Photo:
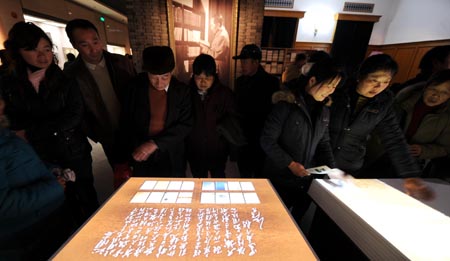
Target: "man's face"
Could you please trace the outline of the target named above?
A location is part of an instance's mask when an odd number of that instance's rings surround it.
[[[151,86],[157,90],[161,91],[165,89],[170,83],[171,77],[171,72],[167,73],[159,75],[148,73],[148,76]]]
[[[357,93],[363,96],[368,98],[372,98],[374,97],[386,89],[389,85],[392,79],[392,73],[389,71],[375,71],[377,72],[370,73],[363,79],[360,80],[357,86]]]
[[[218,26],[216,23],[215,19],[213,17],[210,21],[210,27],[211,31],[215,32],[217,30]]]
[[[240,59],[241,63],[242,75],[250,76],[254,75],[257,71],[259,66],[259,62],[260,61],[249,58],[245,59]]]
[[[94,29],[86,29],[78,28],[73,31],[72,36],[72,44],[74,48],[78,50],[83,60],[89,63],[94,64],[98,64],[102,60],[103,50],[103,44],[99,37],[97,33]]]

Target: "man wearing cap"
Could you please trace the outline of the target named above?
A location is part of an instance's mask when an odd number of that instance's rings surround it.
[[[168,46],[151,46],[143,50],[143,71],[131,82],[130,93],[121,118],[122,144],[129,147],[125,149],[132,161],[133,169],[133,176],[148,177],[185,177],[184,140],[192,128],[191,101],[189,88],[183,83],[177,80],[172,74],[175,64],[174,54]]]
[[[118,164],[118,156],[120,149],[117,145],[118,129],[121,107],[124,102],[124,96],[127,83],[136,75],[134,67],[125,56],[110,53],[103,49],[104,45],[100,38],[96,27],[89,21],[82,19],[75,19],[68,22],[66,26],[66,32],[74,48],[78,50],[79,56],[63,71],[70,77],[74,77],[77,81],[83,97],[85,106],[85,113],[83,123],[83,128],[90,139],[96,142],[100,142],[107,158],[110,164],[115,170],[115,186],[118,186],[118,180],[123,179],[117,175],[119,169],[121,169],[120,173],[125,173],[126,166]]]
[[[262,168],[264,161],[264,153],[261,148],[259,142],[260,135],[263,128],[265,119],[271,110],[272,106],[271,98],[273,93],[279,90],[279,79],[266,72],[260,64],[262,53],[260,48],[254,44],[250,44],[244,46],[238,56],[234,56],[233,59],[240,60],[242,75],[237,78],[235,91],[237,102],[238,111],[242,117],[242,127],[249,144],[242,148],[239,154],[237,162],[241,177],[246,178],[261,177]]]

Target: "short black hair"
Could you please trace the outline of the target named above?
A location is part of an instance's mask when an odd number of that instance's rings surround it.
[[[195,75],[199,75],[203,73],[208,76],[216,76],[216,65],[215,61],[213,57],[207,54],[200,54],[200,55],[196,57],[193,63],[193,74]]]
[[[69,62],[70,61],[74,61],[76,57],[75,56],[73,53],[67,53],[66,56]]]
[[[340,77],[341,79],[339,86],[343,84],[345,81],[346,75],[344,71],[343,67],[334,60],[332,58],[328,58],[316,62],[314,63],[308,73],[307,80],[308,80],[312,77],[316,78],[317,83],[321,83],[324,82]]]
[[[313,52],[309,55],[308,62],[311,63],[315,63],[319,61],[326,60],[331,58],[330,54],[327,53],[327,52],[320,50],[318,50]]]
[[[299,61],[306,60],[307,58],[306,54],[304,53],[297,53],[295,57],[295,61]]]
[[[367,74],[373,73],[379,71],[385,71],[390,72],[392,77],[397,73],[398,69],[398,65],[396,61],[390,56],[386,54],[376,54],[378,55],[373,55],[368,57],[360,66],[357,75],[357,79],[364,79],[369,75]]]
[[[444,69],[446,70],[442,70],[433,74],[427,82],[426,85],[426,87],[439,85],[448,81],[450,81],[450,69]]]
[[[433,48],[426,52],[424,56],[422,58],[419,64],[419,68],[423,74],[429,75],[433,72],[434,62],[437,61],[441,62],[441,63],[445,62],[445,61],[450,54],[450,45],[445,45],[443,46],[437,46]]]
[[[98,31],[94,24],[87,20],[83,19],[73,19],[67,23],[65,30],[68,37],[71,42],[73,43],[73,31],[76,29],[93,29],[98,35]]]

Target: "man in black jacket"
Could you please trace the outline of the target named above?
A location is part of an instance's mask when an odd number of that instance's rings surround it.
[[[241,61],[242,75],[237,78],[235,92],[237,104],[237,111],[242,117],[242,124],[243,130],[249,144],[241,148],[237,161],[241,178],[246,178],[261,177],[262,169],[264,162],[264,153],[260,146],[259,139],[267,116],[270,112],[272,108],[272,94],[279,89],[279,79],[266,72],[260,64],[262,53],[260,48],[254,44],[243,46],[240,55],[232,57]]]
[[[79,54],[75,61],[63,70],[71,77],[74,77],[78,83],[84,100],[85,112],[83,124],[83,128],[90,139],[96,142],[100,142],[107,158],[111,166],[115,169],[115,186],[118,186],[118,180],[121,179],[116,173],[124,173],[116,170],[126,168],[118,162],[118,157],[120,149],[117,145],[118,129],[121,107],[123,106],[126,87],[129,82],[136,74],[134,67],[127,57],[120,55],[110,53],[103,49],[103,42],[100,38],[96,27],[89,21],[82,19],[74,19],[69,22],[66,27],[66,32],[74,48],[78,50]]]
[[[365,177],[363,171],[360,171],[363,165],[366,152],[367,141],[373,132],[377,132],[393,164],[398,176],[405,177],[415,177],[420,176],[421,172],[408,150],[407,144],[392,107],[393,101],[393,94],[387,88],[391,80],[397,71],[397,63],[388,55],[382,54],[372,56],[366,59],[360,68],[356,82],[349,84],[348,88],[336,91],[332,97],[333,102],[331,107],[330,136],[337,167],[359,178]]]

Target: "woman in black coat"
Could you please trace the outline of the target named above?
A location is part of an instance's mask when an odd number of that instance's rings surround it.
[[[225,169],[226,163],[229,153],[229,147],[226,141],[217,131],[217,127],[221,120],[235,112],[235,104],[232,92],[228,87],[222,85],[219,81],[216,71],[216,65],[213,57],[206,54],[201,54],[194,60],[193,67],[193,75],[190,83],[192,102],[192,106],[194,122],[192,130],[186,140],[187,159],[193,176],[200,178],[207,178],[209,170],[211,177],[218,178],[225,178]]]
[[[68,198],[72,199],[74,213],[80,225],[98,208],[98,202],[96,193],[93,183],[91,148],[86,136],[80,129],[83,112],[83,102],[76,82],[69,80],[58,66],[54,63],[51,40],[44,31],[32,23],[18,22],[12,28],[5,43],[6,51],[10,60],[10,64],[2,80],[2,87],[6,104],[5,111],[11,122],[11,128],[16,134],[30,143],[41,159],[48,164],[74,170],[76,174],[76,183],[67,185]]]
[[[312,167],[320,165],[327,165],[331,168],[335,166],[329,139],[328,131],[329,111],[326,105],[329,96],[341,82],[344,75],[331,59],[328,59],[314,64],[307,76],[296,82],[297,86],[294,91],[283,91],[275,93],[273,97],[274,107],[266,120],[261,139],[261,145],[266,155],[266,160],[264,168],[264,173],[271,181],[288,209],[293,207],[292,211],[302,213],[308,201],[306,190],[310,180],[306,169]]]

